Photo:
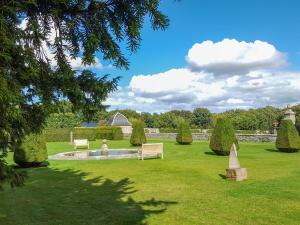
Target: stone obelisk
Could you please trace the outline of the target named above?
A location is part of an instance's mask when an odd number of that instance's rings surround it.
[[[240,181],[246,179],[247,179],[247,169],[245,168],[240,168],[240,164],[237,155],[237,151],[236,146],[233,142],[233,144],[230,151],[229,160],[229,167],[230,168],[226,169],[226,178],[231,180]]]

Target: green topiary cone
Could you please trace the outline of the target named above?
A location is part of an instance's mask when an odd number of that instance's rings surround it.
[[[46,142],[45,138],[43,134],[29,134],[23,141],[23,143],[18,143],[14,145],[14,160],[19,166],[24,167],[29,167],[40,166],[42,163],[46,161],[48,157],[47,152]]]
[[[130,140],[130,143],[134,146],[140,146],[144,143],[146,143],[146,137],[145,135],[143,123],[139,121],[138,121],[133,124],[133,128]]]
[[[234,130],[232,125],[228,119],[224,118],[218,118],[210,139],[210,143],[209,146],[213,152],[214,151],[217,155],[229,155],[232,144],[235,143],[238,151],[239,148],[238,141],[235,135],[235,130]]]
[[[193,141],[192,134],[190,130],[189,126],[186,122],[182,122],[179,127],[179,130],[177,134],[176,139],[177,143],[184,145],[187,145],[192,143]]]
[[[279,151],[286,152],[295,152],[299,151],[300,147],[300,142],[299,135],[296,129],[296,128],[291,120],[282,120],[280,124],[278,132],[277,131],[276,147]]]

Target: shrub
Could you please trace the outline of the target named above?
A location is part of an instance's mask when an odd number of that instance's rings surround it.
[[[184,145],[191,144],[193,140],[192,138],[192,134],[188,124],[186,122],[182,122],[179,126],[179,128],[176,138],[177,143]]]
[[[300,142],[299,135],[292,121],[290,120],[282,120],[280,124],[278,132],[277,131],[276,147],[279,151],[286,152],[295,152],[299,151],[300,147]]]
[[[133,128],[130,140],[130,143],[134,146],[140,146],[144,143],[146,143],[146,138],[144,130],[144,127],[142,123],[138,121],[133,124]]]
[[[47,160],[47,153],[46,140],[44,135],[42,134],[29,134],[23,141],[23,143],[18,143],[14,144],[14,159],[15,163],[16,163],[22,167],[29,167],[38,166],[46,160]]]
[[[214,151],[217,155],[229,155],[232,144],[235,143],[238,150],[239,148],[238,141],[235,135],[235,132],[232,125],[228,119],[224,118],[218,118],[210,139],[210,143],[209,146],[213,152]]]

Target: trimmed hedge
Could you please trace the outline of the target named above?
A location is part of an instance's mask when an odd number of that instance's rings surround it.
[[[188,124],[184,122],[179,125],[179,130],[176,137],[176,142],[183,145],[187,145],[192,143],[193,141],[192,134]]]
[[[229,155],[232,144],[235,143],[238,151],[239,148],[238,141],[235,135],[235,132],[231,123],[228,119],[224,118],[218,118],[215,126],[210,139],[210,142],[209,146],[213,152],[214,151],[217,155]]]
[[[130,140],[131,145],[136,146],[140,146],[145,143],[146,143],[146,138],[144,130],[144,127],[142,122],[135,122],[133,126],[133,128]]]
[[[23,143],[17,143],[13,146],[14,150],[14,160],[19,166],[24,167],[29,167],[40,166],[43,162],[47,160],[48,157],[47,154],[46,140],[44,135],[42,134],[29,134],[23,141]]]
[[[300,147],[300,140],[299,135],[296,128],[291,120],[282,120],[280,124],[278,132],[277,131],[276,147],[279,151],[292,153],[290,152],[295,152],[299,151]]]
[[[93,128],[77,127],[79,128],[74,128],[73,131],[73,139],[88,139],[90,141],[95,141],[97,136],[97,128]]]
[[[69,142],[70,140],[70,133],[72,130],[73,134],[73,138],[76,139],[88,139],[89,141],[93,141],[97,139],[119,140],[123,140],[123,135],[122,130],[120,127],[114,126],[101,126],[103,127],[90,128],[80,127],[72,129],[68,128],[51,128],[45,129],[44,133],[45,133],[47,143],[48,142]]]
[[[95,129],[97,129],[96,133],[97,131],[96,139],[100,139],[117,140],[123,140],[124,136],[121,127],[115,126],[101,126]]]
[[[48,128],[44,130],[44,132],[46,139],[47,142],[66,142],[70,141],[70,132],[74,129],[70,128]]]

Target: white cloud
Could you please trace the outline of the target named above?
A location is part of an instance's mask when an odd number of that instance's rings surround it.
[[[240,42],[234,39],[226,39],[215,43],[210,40],[194,44],[188,52],[186,58],[189,65],[192,70],[200,70],[214,73],[216,75],[239,74],[247,73],[252,70],[277,68],[287,64],[285,54],[280,52],[272,45],[266,42],[257,40],[253,42],[246,42],[242,41]]]
[[[143,74],[133,76],[127,88],[113,94],[109,100],[113,108],[131,108],[140,111],[160,112],[175,109],[192,109],[196,107],[207,107],[213,111],[222,111],[235,108],[243,108],[243,109],[270,105],[282,107],[289,103],[297,103],[300,98],[300,71],[296,72],[284,71],[280,66],[287,64],[285,55],[279,51],[272,45],[266,42],[256,41],[248,43],[225,39],[225,40],[215,43],[208,41],[195,45],[190,49],[187,57],[188,65],[184,68],[171,69],[160,73],[147,75]]]
[[[229,98],[227,101],[228,104],[241,104],[246,102],[242,99],[234,98]]]

